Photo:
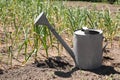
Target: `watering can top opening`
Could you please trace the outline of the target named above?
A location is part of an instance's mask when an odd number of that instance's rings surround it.
[[[79,35],[98,35],[103,33],[103,31],[102,30],[92,29],[83,29],[79,30],[76,30],[74,33],[74,34]]]

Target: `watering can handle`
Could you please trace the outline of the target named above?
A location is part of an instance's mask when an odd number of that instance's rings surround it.
[[[106,46],[107,48],[108,42],[107,38],[104,37],[102,38],[106,40],[104,40],[106,43],[103,48],[102,50],[104,53]]]

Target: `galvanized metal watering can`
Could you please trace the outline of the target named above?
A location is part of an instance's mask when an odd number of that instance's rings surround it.
[[[50,24],[43,11],[36,19],[34,24],[37,25],[46,25],[60,42],[72,58],[74,60],[76,67],[80,68],[81,69],[94,69],[100,67],[102,63],[102,59],[103,49],[102,45],[103,41],[103,35],[101,30],[97,30],[93,29],[83,28],[80,30],[78,30],[74,32],[73,43],[73,50],[71,49],[61,37]]]

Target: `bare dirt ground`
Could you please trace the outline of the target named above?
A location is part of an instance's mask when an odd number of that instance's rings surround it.
[[[112,12],[116,12],[120,10],[120,5],[113,5],[105,3],[98,3],[88,2],[74,1],[70,1],[65,4],[65,5],[69,7],[84,7],[90,9],[103,10],[108,9]]]
[[[118,44],[118,41],[114,41],[112,47],[113,48],[107,48],[106,51],[103,56],[103,62],[102,66],[97,69],[91,70],[80,70],[74,67],[74,63],[70,57],[66,54],[60,57],[57,56],[53,57],[53,56],[48,59],[42,59],[33,63],[25,65],[26,66],[17,66],[17,65],[11,69],[5,70],[0,69],[0,80],[64,80],[62,79],[67,80],[120,80],[120,48]]]
[[[6,69],[1,68],[0,71],[0,80],[120,80],[120,39],[119,37],[115,37],[111,48],[110,46],[109,48],[110,44],[107,46],[106,50],[103,55],[103,61],[102,66],[97,69],[91,70],[81,70],[77,69],[74,65],[74,63],[70,56],[67,54],[65,50],[61,51],[62,56],[53,56],[55,52],[56,54],[57,52],[57,50],[50,50],[49,53],[52,56],[47,59],[37,59],[39,60],[34,62],[32,61],[31,61],[27,64],[24,66],[16,65],[11,69],[8,68]],[[94,4],[96,4],[96,8],[100,10],[101,9],[107,7],[111,8],[110,9],[113,13],[120,10],[120,6],[116,5],[105,4],[99,3],[101,4],[94,3],[83,2],[69,2],[65,5],[67,6],[71,6],[75,7],[78,6],[83,7],[85,6],[89,8],[89,10],[91,5],[91,10],[93,5]],[[0,52],[4,52],[5,53],[4,47],[0,47]],[[39,52],[41,54],[42,52],[43,51]],[[3,66],[5,66],[4,63]],[[1,64],[0,66],[2,66]]]

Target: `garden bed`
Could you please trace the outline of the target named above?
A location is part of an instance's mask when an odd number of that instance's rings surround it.
[[[6,63],[2,62],[0,62],[0,80],[63,80],[61,79],[68,80],[82,80],[80,79],[87,80],[119,80],[120,78],[120,37],[118,36],[116,37],[115,37],[112,43],[113,44],[109,43],[103,55],[103,63],[101,67],[97,69],[91,70],[80,70],[74,66],[74,63],[72,59],[67,53],[64,49],[61,50],[59,56],[58,56],[57,52],[58,53],[57,49],[52,48],[48,50],[49,54],[49,58],[46,58],[44,55],[45,51],[44,49],[38,52],[38,58],[35,62],[34,59],[35,58],[30,58],[30,60],[24,65],[22,65],[22,63],[24,55],[22,54],[20,54],[19,61],[18,61],[15,59],[13,59],[13,62],[12,67],[8,66]],[[105,4],[99,3],[78,2],[69,2],[65,5],[67,6],[78,7],[76,6],[82,7],[86,6],[87,8],[92,9],[94,8],[93,4],[97,5],[96,6],[96,10],[101,10],[107,8],[108,6],[113,14],[120,10],[120,6],[116,5]],[[7,51],[4,45],[5,45],[4,42],[0,45],[0,53],[4,53],[3,56],[4,56],[4,60],[7,60]],[[4,34],[1,33],[3,33],[1,29],[0,32],[0,36],[3,36],[0,38],[4,38]],[[72,36],[69,36],[69,37],[71,41]],[[62,37],[65,37],[65,39],[67,34]],[[69,45],[73,43],[69,43],[69,41],[68,40]],[[69,39],[68,38],[66,39],[69,40]],[[29,50],[31,50],[30,48]]]
[[[97,69],[93,70],[78,70],[78,69],[74,67],[74,63],[70,57],[66,55],[60,57],[56,56],[51,57],[47,59],[45,59],[39,60],[33,63],[25,65],[26,66],[17,66],[17,65],[12,68],[12,69],[0,71],[0,79],[3,80],[51,80],[59,80],[63,79],[68,80],[77,80],[82,79],[89,80],[87,79],[94,80],[112,80],[110,79],[119,80],[120,78],[120,60],[119,62],[120,56],[120,47],[118,45],[118,41],[114,41],[113,43],[113,47],[111,48],[107,48],[105,53],[104,54],[103,59],[103,63],[101,67]]]

